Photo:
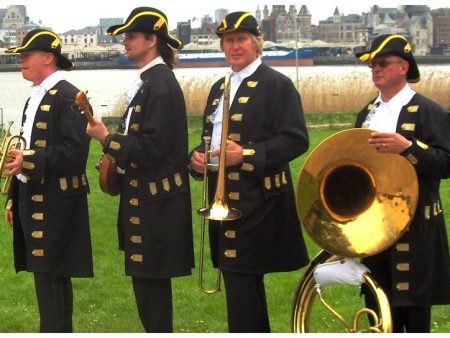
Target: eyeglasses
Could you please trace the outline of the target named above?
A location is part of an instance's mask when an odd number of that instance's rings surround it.
[[[377,66],[378,66],[383,69],[388,67],[391,64],[398,63],[400,64],[404,62],[405,61],[393,61],[383,60],[385,59],[377,61],[375,60],[373,60],[368,62],[368,67],[370,68],[374,68]]]

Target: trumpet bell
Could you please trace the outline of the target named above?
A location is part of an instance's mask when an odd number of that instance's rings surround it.
[[[382,251],[393,244],[403,233],[412,219],[416,210],[418,197],[418,183],[415,169],[405,158],[397,154],[380,153],[367,144],[372,130],[356,128],[336,133],[319,144],[306,160],[300,175],[297,188],[297,208],[301,222],[311,238],[322,248],[339,256],[350,257],[364,257],[373,255]]]

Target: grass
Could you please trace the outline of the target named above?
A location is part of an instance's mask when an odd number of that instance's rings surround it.
[[[123,254],[117,250],[116,217],[119,198],[105,195],[100,190],[97,183],[98,174],[93,167],[102,152],[97,142],[92,142],[87,171],[90,180],[91,192],[89,196],[89,204],[95,275],[93,279],[74,279],[74,331],[79,332],[106,332],[110,333],[143,332],[137,313],[130,278],[124,275]],[[0,230],[0,332],[37,332],[39,323],[32,276],[30,273],[15,274],[12,262],[12,231],[2,220]],[[227,332],[227,327],[224,291],[211,296],[203,294],[197,287],[197,273],[197,266],[192,276],[174,279],[173,284],[174,312],[174,332]],[[273,332],[290,332],[293,302],[298,283],[304,273],[303,269],[295,272],[270,274],[265,277],[270,319]],[[358,295],[358,288],[352,287],[327,290],[327,300],[336,305],[341,313],[348,314],[355,303],[362,303]],[[433,307],[432,328],[433,332],[450,332],[450,305]],[[192,189],[195,251],[197,258],[200,227],[200,220],[196,212],[200,205],[202,183],[191,180]],[[312,313],[315,319],[315,332],[338,332],[340,328],[324,309],[319,308]],[[201,128],[200,117],[189,118],[189,134],[190,149],[198,144]],[[311,145],[310,151],[325,138],[339,130],[335,127],[325,129],[311,129],[310,134]],[[444,181],[441,190],[446,218],[450,222],[448,209],[450,208],[450,182]],[[334,120],[332,116],[319,117],[315,115],[306,117],[309,126],[327,124]],[[295,184],[306,154],[292,162],[291,167]],[[206,259],[205,272],[207,286],[213,284],[216,272],[211,268],[211,264]],[[340,116],[339,123],[350,124],[354,117],[353,113]],[[319,248],[306,238],[311,258],[318,252]]]

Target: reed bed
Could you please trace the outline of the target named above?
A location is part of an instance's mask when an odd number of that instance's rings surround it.
[[[357,112],[376,95],[377,91],[372,82],[370,75],[365,68],[355,68],[345,73],[341,72],[335,73],[330,72],[302,74],[298,82],[297,87],[301,95],[304,110],[306,114],[329,113],[340,113]],[[450,97],[449,93],[450,83],[450,70],[431,67],[422,70],[420,83],[410,85],[413,89],[435,101],[446,108],[450,108]],[[188,115],[201,115],[204,109],[209,91],[212,85],[218,78],[192,78],[190,79],[181,79],[180,84],[184,94]]]

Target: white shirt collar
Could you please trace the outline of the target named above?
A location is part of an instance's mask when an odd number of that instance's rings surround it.
[[[146,65],[144,67],[140,68],[138,72],[139,72],[139,77],[140,77],[142,73],[151,68],[159,64],[166,64],[161,56],[158,56]]]
[[[260,65],[261,65],[262,61],[260,57],[257,57],[254,61],[247,66],[245,68],[238,72],[234,72],[230,66],[230,71],[232,72],[233,76],[236,75],[242,80],[251,75],[255,72]]]
[[[395,112],[399,112],[402,108],[404,106],[410,102],[410,101],[415,94],[416,92],[407,84],[405,84],[405,85],[402,90],[401,90],[387,102],[385,102],[381,99],[381,95],[379,94],[378,98],[374,102],[375,104],[379,102],[379,103],[388,105],[391,109],[391,110]]]
[[[39,85],[37,85],[42,87],[47,91],[54,87],[59,81],[63,80],[63,78],[60,72],[58,71],[56,71],[50,75]]]

